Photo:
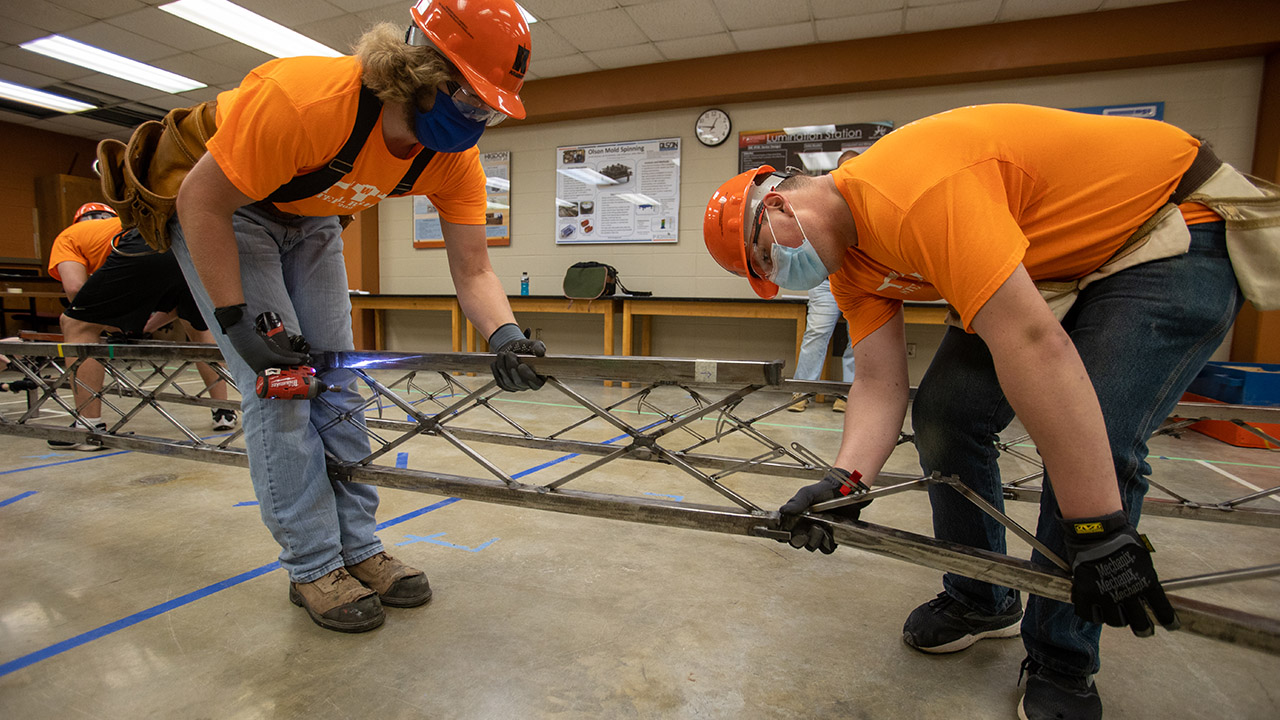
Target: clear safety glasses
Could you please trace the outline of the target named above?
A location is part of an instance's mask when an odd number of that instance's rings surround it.
[[[455,106],[462,115],[475,122],[481,122],[488,126],[497,125],[507,118],[505,114],[490,107],[473,90],[451,80],[446,83],[446,88]],[[408,45],[429,47],[437,51],[442,57],[446,57],[425,35],[416,25],[411,25],[406,33],[405,41]]]

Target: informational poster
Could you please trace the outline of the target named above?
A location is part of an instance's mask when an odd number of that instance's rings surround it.
[[[1145,118],[1159,120],[1163,120],[1164,101],[1147,103],[1069,108],[1071,111],[1089,114]]]
[[[561,147],[556,150],[556,243],[563,244],[677,242],[680,181],[680,138],[659,139]]]
[[[889,133],[893,128],[891,121],[853,124],[803,126],[739,133],[739,173],[766,163],[780,171],[788,167],[796,168],[812,175],[822,175],[834,169],[841,154],[850,150],[860,153],[881,137]]]
[[[480,154],[480,159],[486,178],[487,205],[485,219],[485,232],[490,246],[505,246],[510,244],[510,153],[505,151]],[[414,196],[413,224],[414,225],[414,248],[433,248],[444,247],[443,237],[439,215],[436,209],[425,196]]]

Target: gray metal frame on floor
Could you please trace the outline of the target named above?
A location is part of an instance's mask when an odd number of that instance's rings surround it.
[[[768,437],[757,425],[793,402],[791,394],[840,394],[846,389],[838,383],[783,381],[781,362],[558,356],[530,360],[552,388],[588,411],[582,419],[551,432],[533,433],[490,402],[501,391],[489,377],[490,355],[465,353],[417,354],[382,352],[339,352],[317,357],[320,366],[346,368],[356,373],[370,391],[359,413],[394,407],[413,421],[366,417],[364,425],[373,452],[355,463],[329,457],[330,476],[348,481],[545,510],[724,533],[786,539],[777,511],[767,510],[721,482],[730,475],[745,472],[811,482],[820,479],[830,465],[798,441],[785,445]],[[247,467],[245,450],[234,445],[243,431],[205,441],[164,408],[168,405],[237,408],[236,400],[211,400],[205,387],[190,392],[180,377],[197,362],[219,363],[222,358],[214,346],[163,344],[81,345],[30,342],[5,345],[14,368],[36,383],[24,411],[0,413],[0,433],[24,437],[94,443],[102,446]],[[1023,560],[866,522],[842,522],[822,513],[854,499],[835,500],[812,507],[809,518],[828,525],[838,543],[1062,601],[1070,602],[1070,580],[1064,563],[1036,541],[1033,534],[952,478],[882,473],[867,499],[941,483],[951,485],[1014,533],[1042,551],[1061,568],[1054,570]],[[726,498],[730,505],[714,506],[565,488],[566,484],[620,458],[673,466]],[[1170,594],[1185,631],[1280,655],[1280,621]],[[1258,500],[1280,493],[1280,486],[1225,501],[1196,502],[1151,483],[1171,497],[1146,499],[1144,514],[1280,528],[1280,512],[1255,506]],[[64,396],[76,369],[89,357],[103,363],[108,381],[96,396],[118,417],[103,433],[41,422],[40,409],[58,408],[77,418],[77,407]],[[599,457],[540,486],[517,481],[467,443],[483,442]],[[418,435],[442,438],[485,470],[486,476],[474,477],[379,465],[375,461]],[[1280,422],[1280,408],[1183,403],[1177,408],[1180,417],[1256,422]],[[1266,565],[1163,581],[1167,591],[1280,575],[1280,565]],[[566,384],[566,380],[625,381],[642,385],[620,400],[604,407]],[[124,429],[149,407],[177,430],[178,438],[139,435]],[[594,442],[567,438],[567,433],[597,418],[621,432],[625,442]],[[750,438],[762,451],[746,458],[706,453],[706,446],[732,435]],[[665,385],[679,388],[692,404],[674,412],[658,408],[651,394]],[[1025,485],[1041,474],[1037,472],[1004,485],[1006,499],[1038,502],[1040,489]],[[764,412],[742,415],[742,400],[764,389],[785,391]],[[638,428],[614,411],[633,402],[660,420]],[[482,412],[510,427],[510,432],[463,425],[461,419]],[[389,384],[372,377],[372,371],[405,373]],[[422,375],[442,383],[435,391],[421,387]],[[697,420],[715,420],[713,432],[692,427]],[[400,386],[422,398],[409,400],[391,388]],[[354,413],[342,415],[334,422],[350,421]],[[677,438],[693,437],[692,444],[677,443]],[[1001,449],[1017,454],[1010,441]],[[436,412],[421,411],[425,402]]]

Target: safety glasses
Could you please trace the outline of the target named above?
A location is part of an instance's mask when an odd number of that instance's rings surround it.
[[[488,126],[497,125],[508,117],[504,114],[492,108],[486,103],[472,90],[455,81],[446,81],[446,89],[455,106],[462,115],[475,122],[481,122]],[[426,36],[416,25],[411,25],[406,32],[405,42],[410,45],[433,48],[442,58],[446,57]]]

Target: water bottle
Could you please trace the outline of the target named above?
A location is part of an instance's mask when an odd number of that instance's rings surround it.
[[[520,286],[520,296],[529,296],[529,276],[527,272],[523,272],[521,277]]]

